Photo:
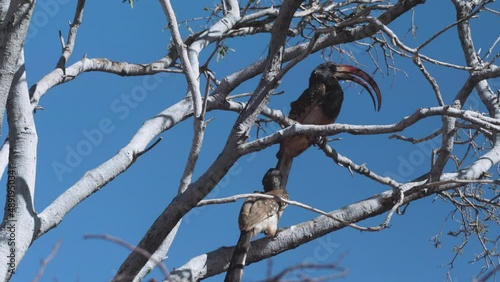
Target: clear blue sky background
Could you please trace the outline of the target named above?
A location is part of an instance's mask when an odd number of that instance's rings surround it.
[[[39,267],[40,260],[47,257],[57,240],[64,240],[56,257],[48,265],[42,281],[109,281],[130,251],[110,242],[83,239],[83,234],[109,234],[136,244],[176,193],[192,137],[192,120],[187,120],[163,134],[164,140],[151,151],[143,156],[127,171],[72,211],[59,226],[35,242],[21,263],[12,281],[31,281]],[[46,109],[35,115],[39,139],[35,206],[39,212],[87,172],[111,157],[126,144],[143,122],[180,99],[187,92],[183,75],[156,75],[158,84],[133,106],[121,102],[121,95],[129,95],[139,86],[153,82],[152,78],[136,77],[125,78],[105,73],[85,73],[72,82],[53,88],[39,103]],[[461,242],[446,235],[447,231],[457,229],[457,224],[449,222],[443,226],[444,220],[453,207],[439,199],[427,198],[411,204],[404,216],[395,216],[389,229],[376,233],[363,233],[347,228],[274,257],[274,274],[288,266],[304,262],[332,263],[342,257],[341,265],[350,270],[344,281],[444,281],[447,268],[440,267],[454,258],[453,247]],[[134,9],[116,0],[112,1],[88,1],[70,64],[83,57],[106,57],[113,60],[143,63],[154,61],[166,54],[170,35],[164,28],[166,20],[158,1],[138,1]],[[366,92],[360,94],[360,86],[344,84],[346,98],[338,122],[357,124],[384,124],[393,123],[414,112],[417,108],[437,105],[432,89],[409,59],[396,58],[396,66],[408,73],[378,73],[374,75],[382,91],[384,100],[381,112],[376,113]],[[330,211],[389,189],[358,175],[351,176],[348,171],[324,157],[322,151],[312,148],[295,160],[288,186],[291,198]],[[412,145],[388,139],[388,135],[376,136],[352,136],[341,134],[342,140],[332,143],[338,152],[382,175],[390,175],[403,182],[418,177],[429,169],[431,149],[439,144],[440,138],[418,145]],[[232,246],[238,238],[237,215],[242,202],[224,205],[205,207],[190,213],[181,228],[165,263],[169,269],[183,265],[190,258],[222,246]],[[59,29],[67,36],[68,21],[73,19],[76,1],[51,0],[38,2],[25,48],[29,84],[33,84],[53,69],[60,55]],[[277,145],[241,159],[209,197],[220,197],[259,190],[261,178],[267,169],[275,165]],[[415,9],[415,22],[418,28],[416,40],[409,35],[410,14],[398,19],[390,25],[409,46],[415,46],[456,19],[452,1],[428,1]],[[210,65],[220,79],[266,54],[268,35],[261,35],[259,40],[249,37],[225,42],[236,52],[230,52],[225,60]],[[218,111],[206,115],[215,119],[208,127],[203,151],[196,170],[196,177],[205,170],[217,156],[237,115]],[[287,74],[277,91],[285,91],[284,95],[273,97],[269,105],[287,112],[289,105],[306,87],[311,70],[323,60],[318,53],[313,55]],[[67,164],[68,151],[75,150],[87,139],[85,133],[97,129],[102,120],[110,120],[113,129],[65,174],[55,173],[54,164]],[[458,44],[456,30],[452,29],[422,51],[426,54],[441,60],[463,65],[464,59]],[[438,81],[446,103],[450,102],[465,81],[467,73],[428,65],[429,69]],[[485,12],[473,25],[476,48],[486,51],[498,36],[499,18]],[[468,263],[480,249],[476,243],[471,243],[455,263],[452,275],[453,281],[471,281],[482,265]],[[179,22],[206,14],[201,7],[214,5],[219,1],[173,1]],[[316,214],[289,206],[279,225],[288,226],[314,218]],[[433,118],[419,123],[403,133],[408,136],[421,137],[439,127],[440,118]],[[264,278],[266,262],[246,267],[244,281],[255,281]],[[341,46],[355,53],[366,71],[370,73],[375,69],[361,48],[350,46]],[[442,229],[444,234],[442,248],[434,248],[430,239]],[[256,87],[255,79],[240,86],[233,94],[251,91]],[[360,223],[365,226],[379,224],[385,217],[378,217]],[[197,32],[206,21],[188,23]],[[471,108],[480,105],[474,93]],[[201,58],[205,58],[214,48],[209,47]],[[221,275],[206,281],[222,281]],[[184,37],[189,32],[184,26],[181,30]],[[492,236],[499,233],[498,228],[490,231]],[[333,60],[340,61],[338,54],[333,53]],[[156,270],[151,276],[162,277]],[[270,126],[269,131],[277,130],[277,126]],[[497,80],[492,86],[500,87]],[[500,8],[498,2],[491,7]]]

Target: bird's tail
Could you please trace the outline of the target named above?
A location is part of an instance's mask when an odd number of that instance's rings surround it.
[[[243,269],[245,265],[248,252],[250,247],[250,243],[252,236],[252,231],[241,231],[239,239],[235,247],[231,261],[226,274],[224,282],[237,282],[241,281],[241,278],[243,274]]]
[[[282,177],[281,182],[282,189],[286,189],[288,177],[292,166],[293,161],[293,157],[290,156],[284,152],[282,152],[280,147],[280,150],[277,155],[278,159],[278,162],[276,167],[280,172]]]

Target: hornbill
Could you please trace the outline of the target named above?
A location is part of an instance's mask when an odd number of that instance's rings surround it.
[[[301,124],[307,124],[324,125],[334,123],[340,112],[344,96],[343,91],[338,81],[341,80],[349,80],[357,83],[364,87],[370,94],[376,111],[380,111],[382,100],[380,89],[370,75],[356,67],[348,65],[339,65],[331,62],[327,62],[320,65],[313,70],[309,79],[309,86],[301,95],[298,99],[290,104],[291,109],[288,117],[296,121]],[[305,135],[296,135],[291,137],[283,138],[277,155],[278,161],[276,168],[281,172],[282,178],[282,185],[285,189],[293,159],[307,149],[315,140]],[[377,104],[372,91],[368,86],[369,84],[377,96]]]
[[[239,223],[240,235],[239,239],[235,247],[232,258],[225,277],[225,282],[236,282],[240,281],[243,273],[243,267],[245,266],[247,254],[250,247],[251,238],[259,233],[263,232],[269,237],[274,237],[278,229],[278,221],[287,205],[284,203],[275,199],[249,197],[244,203],[240,211],[238,223]],[[268,170],[262,180],[265,194],[278,196],[283,199],[289,199],[287,191],[281,188],[281,175],[279,170],[273,168]]]

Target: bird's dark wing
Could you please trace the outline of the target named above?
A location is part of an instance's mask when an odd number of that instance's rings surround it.
[[[320,83],[318,84],[312,85],[301,94],[298,99],[290,104],[291,107],[290,112],[288,117],[302,124],[304,121],[313,110],[316,105],[317,105],[319,100],[325,95],[326,88],[324,84]]]

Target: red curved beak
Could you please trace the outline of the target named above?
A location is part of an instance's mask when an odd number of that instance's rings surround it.
[[[350,65],[336,65],[336,71],[334,75],[338,80],[349,80],[357,83],[364,87],[370,94],[376,111],[380,111],[381,106],[382,102],[382,96],[379,88],[377,84],[369,74],[358,68]],[[377,97],[377,103],[376,102],[372,90],[368,87],[368,83],[375,93]],[[378,102],[378,108],[377,106]]]

